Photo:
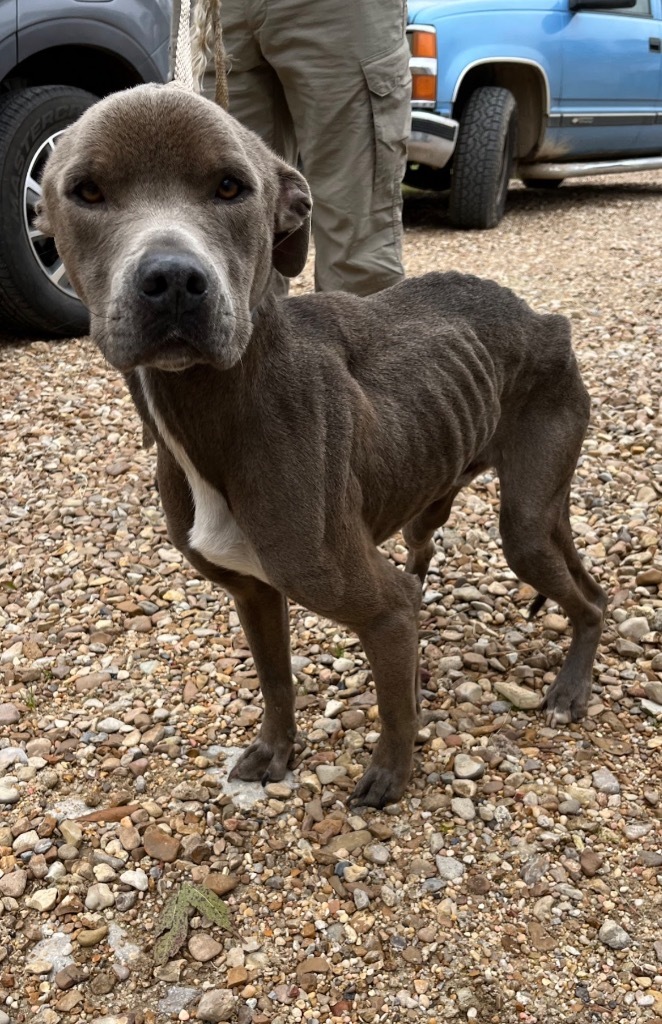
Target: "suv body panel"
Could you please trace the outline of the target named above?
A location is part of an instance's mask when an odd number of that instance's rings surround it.
[[[0,0],[0,84],[23,61],[60,46],[86,47],[105,51],[122,60],[133,69],[137,81],[164,81],[168,78],[170,29],[172,5],[170,0],[59,0],[20,0]]]
[[[0,0],[0,80],[17,64],[17,0]]]

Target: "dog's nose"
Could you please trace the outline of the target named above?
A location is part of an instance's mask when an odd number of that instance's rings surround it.
[[[152,252],[143,256],[139,264],[137,274],[137,286],[141,298],[153,311],[161,314],[174,315],[195,311],[204,303],[208,293],[208,277],[198,258],[191,253]]]

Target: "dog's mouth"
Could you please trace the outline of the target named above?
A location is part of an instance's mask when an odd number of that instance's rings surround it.
[[[171,331],[165,337],[136,339],[136,335],[132,333],[129,344],[117,338],[111,340],[98,338],[101,350],[110,364],[123,373],[130,372],[140,367],[152,368],[172,372],[180,372],[198,364],[210,362],[209,353],[204,352],[194,341]]]
[[[171,372],[180,372],[200,363],[208,361],[194,343],[177,335],[166,340],[138,360],[138,365]]]
[[[253,323],[233,315],[199,318],[199,322],[171,322],[167,324],[144,322],[148,318],[128,314],[122,317],[109,328],[108,320],[92,317],[92,335],[108,362],[123,374],[141,367],[177,373],[199,365],[206,365],[217,370],[229,370],[239,360],[252,335]]]

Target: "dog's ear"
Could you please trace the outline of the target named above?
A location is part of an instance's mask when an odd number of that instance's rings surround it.
[[[305,264],[308,252],[310,233],[310,217],[312,202],[309,187],[304,177],[299,172],[280,161],[277,167],[279,191],[275,216],[272,260],[274,268],[286,277],[294,277],[301,273]]]
[[[45,235],[48,237],[53,237],[53,231],[45,207],[43,199],[39,199],[35,207],[36,216],[34,222],[34,226]]]

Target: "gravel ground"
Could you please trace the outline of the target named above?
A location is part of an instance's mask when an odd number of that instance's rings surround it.
[[[452,233],[440,201],[419,194],[406,203],[408,272],[452,267],[493,277],[515,289],[539,309],[571,316],[578,356],[594,402],[593,420],[575,483],[571,514],[579,548],[612,599],[587,720],[579,725],[550,729],[534,710],[568,642],[565,620],[551,604],[532,624],[523,615],[529,595],[506,568],[497,538],[498,483],[487,474],[458,499],[428,579],[420,621],[425,713],[414,780],[404,801],[383,811],[348,812],[345,801],[375,742],[377,723],[368,666],[354,637],[297,607],[291,610],[302,753],[287,782],[266,787],[226,784],[228,766],[254,735],[263,710],[253,664],[230,601],[189,569],[169,544],[153,481],[153,452],[141,451],[139,422],[121,383],[87,341],[6,345],[0,352],[3,402],[0,480],[0,1024],[161,1024],[192,1019],[260,1024],[475,1021],[481,1024],[662,1022],[662,651],[662,557],[658,519],[662,508],[662,310],[659,270],[662,175],[598,180],[540,195],[514,188],[508,217],[495,232]],[[186,881],[225,897],[231,931],[193,912],[186,942],[170,961],[155,967],[152,955],[158,915]],[[405,551],[396,537],[387,554],[401,564]],[[310,268],[297,287],[310,286]]]

